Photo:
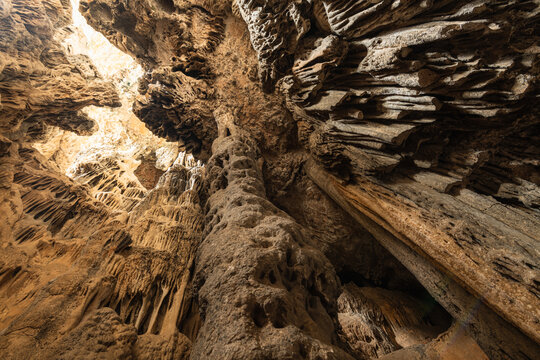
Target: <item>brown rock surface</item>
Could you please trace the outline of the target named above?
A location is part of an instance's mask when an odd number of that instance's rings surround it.
[[[95,67],[91,64],[87,57],[69,55],[62,49],[61,42],[69,32],[71,6],[68,0],[33,1],[19,0],[5,0],[2,5],[0,20],[2,24],[0,40],[0,67],[1,81],[0,94],[2,103],[0,128],[3,133],[20,131],[21,127],[28,128],[35,138],[45,125],[52,125],[81,134],[88,134],[94,126],[93,122],[80,111],[86,105],[119,106],[119,98],[113,86],[100,78]]]
[[[0,2],[0,354],[7,359],[481,359],[536,359],[540,350],[540,206],[540,122],[538,116],[538,30],[540,7],[537,1],[291,0],[80,0],[11,0]]]

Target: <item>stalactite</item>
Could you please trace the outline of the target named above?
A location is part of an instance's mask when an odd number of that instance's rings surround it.
[[[287,2],[272,0],[5,0],[0,2],[0,275],[0,352],[5,359],[119,358],[124,359],[437,359],[448,358],[533,359],[539,352],[539,218],[538,23],[540,8],[537,1],[296,0]]]

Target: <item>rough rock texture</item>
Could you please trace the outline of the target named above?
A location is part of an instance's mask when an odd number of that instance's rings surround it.
[[[81,134],[87,134],[94,128],[94,122],[79,111],[85,106],[92,105],[120,106],[119,99],[113,85],[102,80],[88,58],[83,56],[70,56],[63,51],[60,42],[67,36],[71,9],[69,0],[44,1],[7,0],[2,2],[0,10],[1,31],[0,35],[0,84],[0,100],[2,105],[0,109],[0,130],[4,132],[28,131],[35,139],[46,125],[52,125]]]
[[[452,328],[442,334],[434,340],[426,344],[412,346],[378,358],[385,360],[419,360],[434,359],[447,360],[445,359],[460,360],[473,359],[484,360],[488,359],[475,342],[471,340],[459,326],[453,324]]]
[[[213,155],[206,167],[209,197],[207,203],[207,235],[199,248],[195,273],[203,324],[193,350],[194,358],[216,359],[303,358],[346,359],[352,358],[339,348],[336,332],[336,300],[339,289],[339,281],[330,264],[320,252],[311,247],[311,243],[302,232],[302,228],[265,198],[259,159],[260,155],[255,144],[231,129],[232,135],[214,142]]]
[[[92,36],[69,0],[8,0],[0,3],[0,308],[0,354],[7,359],[457,359],[535,359],[540,352],[539,247],[540,162],[538,106],[538,25],[540,6],[537,1],[289,0],[80,0],[80,13],[105,38]],[[107,40],[132,59],[106,48]]]
[[[205,9],[205,1],[159,1],[150,0],[122,1],[100,0],[96,1],[81,1],[81,10],[91,25],[100,31],[116,46],[139,60],[147,71],[139,86],[140,95],[134,104],[134,112],[155,134],[180,143],[181,147],[201,159],[209,159],[212,141],[218,136],[214,112],[226,110],[235,116],[235,120],[255,136],[264,151],[284,150],[294,136],[294,126],[290,114],[284,112],[279,100],[274,96],[263,94],[257,82],[257,62],[245,32],[245,26],[238,18],[225,17],[219,2]],[[217,14],[210,13],[211,8],[216,8]],[[267,116],[261,118],[261,112]]]
[[[64,358],[129,357],[135,351],[139,358],[153,358],[155,351],[172,353],[171,358],[181,358],[189,352],[191,340],[180,334],[176,324],[186,317],[191,303],[188,281],[196,244],[200,241],[202,216],[196,193],[198,181],[197,168],[191,171],[180,165],[173,166],[164,174],[156,187],[129,214],[124,210],[116,210],[94,199],[90,187],[78,185],[48,168],[48,163],[34,150],[22,147],[18,150],[20,162],[10,192],[15,194],[4,200],[19,205],[11,208],[18,211],[6,219],[14,224],[4,232],[12,230],[12,235],[7,234],[2,249],[1,313],[3,326],[0,347],[7,358],[28,358],[28,347],[36,349],[31,354],[32,358],[56,358],[59,353]]]
[[[297,122],[299,139],[314,159],[307,169],[308,175],[359,221],[419,279],[427,270],[411,260],[418,255],[443,279],[450,276],[457,289],[427,281],[420,281],[455,317],[470,317],[464,304],[457,305],[465,295],[479,297],[493,312],[494,321],[507,321],[518,329],[513,336],[477,325],[471,325],[477,338],[494,358],[503,358],[505,349],[512,358],[533,358],[538,351],[539,334],[538,265],[538,160],[540,153],[535,137],[539,129],[537,93],[538,66],[537,29],[539,9],[537,2],[529,1],[485,1],[374,1],[299,1],[268,15],[257,1],[238,1],[240,12],[247,23],[253,45],[258,54],[264,89],[277,84]],[[335,178],[324,172],[321,166],[336,174]],[[503,349],[491,344],[497,337]],[[524,341],[517,345],[516,336]]]
[[[339,321],[343,328],[347,341],[351,346],[358,358],[376,358],[400,348],[404,348],[428,342],[446,329],[447,325],[446,315],[432,302],[416,298],[401,292],[379,288],[359,287],[353,283],[349,283],[344,286],[343,291],[338,300]]]
[[[215,98],[215,93],[207,79],[213,76],[206,62],[205,54],[215,49],[223,31],[223,22],[203,9],[190,6],[185,8],[180,12],[172,11],[175,5],[169,2],[137,1],[81,1],[81,9],[94,27],[105,34],[116,46],[140,60],[144,67],[153,69],[145,77],[140,87],[141,95],[134,108],[135,113],[142,119],[153,132],[172,141],[178,141],[184,144],[185,149],[204,158],[208,157],[208,149],[216,135],[216,127],[212,117],[212,108],[207,104]]]

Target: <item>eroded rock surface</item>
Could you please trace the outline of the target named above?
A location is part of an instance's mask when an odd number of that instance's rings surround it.
[[[83,56],[70,56],[64,52],[60,43],[68,34],[71,17],[71,7],[69,1],[38,1],[10,0],[3,2],[0,13],[1,21],[0,59],[1,83],[0,93],[2,106],[0,127],[2,132],[17,132],[23,127],[23,132],[28,129],[33,137],[37,137],[47,124],[57,126],[81,134],[87,134],[94,128],[94,123],[80,111],[86,105],[119,106],[119,98],[112,84],[102,80],[88,58]]]
[[[441,277],[450,276],[475,297],[480,293],[489,308],[533,339],[525,352],[515,347],[511,357],[533,358],[538,349],[538,260],[537,230],[538,226],[538,183],[537,179],[539,151],[533,139],[538,130],[537,102],[538,76],[536,37],[531,35],[538,21],[538,4],[530,1],[426,2],[404,1],[311,1],[296,2],[268,16],[257,1],[237,1],[259,58],[264,86],[276,86],[287,98],[287,103],[297,122],[299,139],[315,160],[307,171],[310,177],[356,218],[380,240],[387,235],[399,240],[442,272]],[[448,295],[434,284],[422,283],[443,304]],[[403,264],[411,254],[400,253],[395,244],[386,242],[386,246]],[[419,279],[422,272],[412,260],[407,267]],[[485,339],[495,336],[505,343],[507,336],[489,331]],[[501,349],[492,349],[490,356],[501,357]],[[318,166],[338,175],[331,179]],[[513,152],[513,161],[502,160]],[[519,141],[530,136],[531,142]]]
[[[0,353],[7,359],[449,359],[535,359],[540,351],[539,248],[540,160],[538,106],[538,25],[540,6],[536,1],[472,1],[182,0],[80,0],[80,13],[105,39],[82,34],[89,29],[72,23],[72,0],[4,1],[0,4]],[[111,51],[108,62],[94,55],[107,40],[124,54]]]

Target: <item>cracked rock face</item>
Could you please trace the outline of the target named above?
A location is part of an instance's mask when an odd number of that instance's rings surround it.
[[[70,30],[66,28],[71,22],[71,9],[69,1],[3,1],[0,15],[2,23],[0,70],[2,75],[2,85],[0,93],[2,103],[0,128],[2,132],[29,131],[33,136],[37,136],[47,124],[80,134],[88,134],[94,127],[93,121],[79,111],[86,105],[119,106],[119,98],[113,86],[100,78],[95,68],[85,56],[71,56],[63,51],[60,43]]]
[[[536,359],[540,350],[540,244],[540,121],[538,117],[538,30],[540,7],[537,1],[294,0],[289,2],[266,0],[4,0],[0,5],[0,322],[0,352],[5,359],[434,359]]]

